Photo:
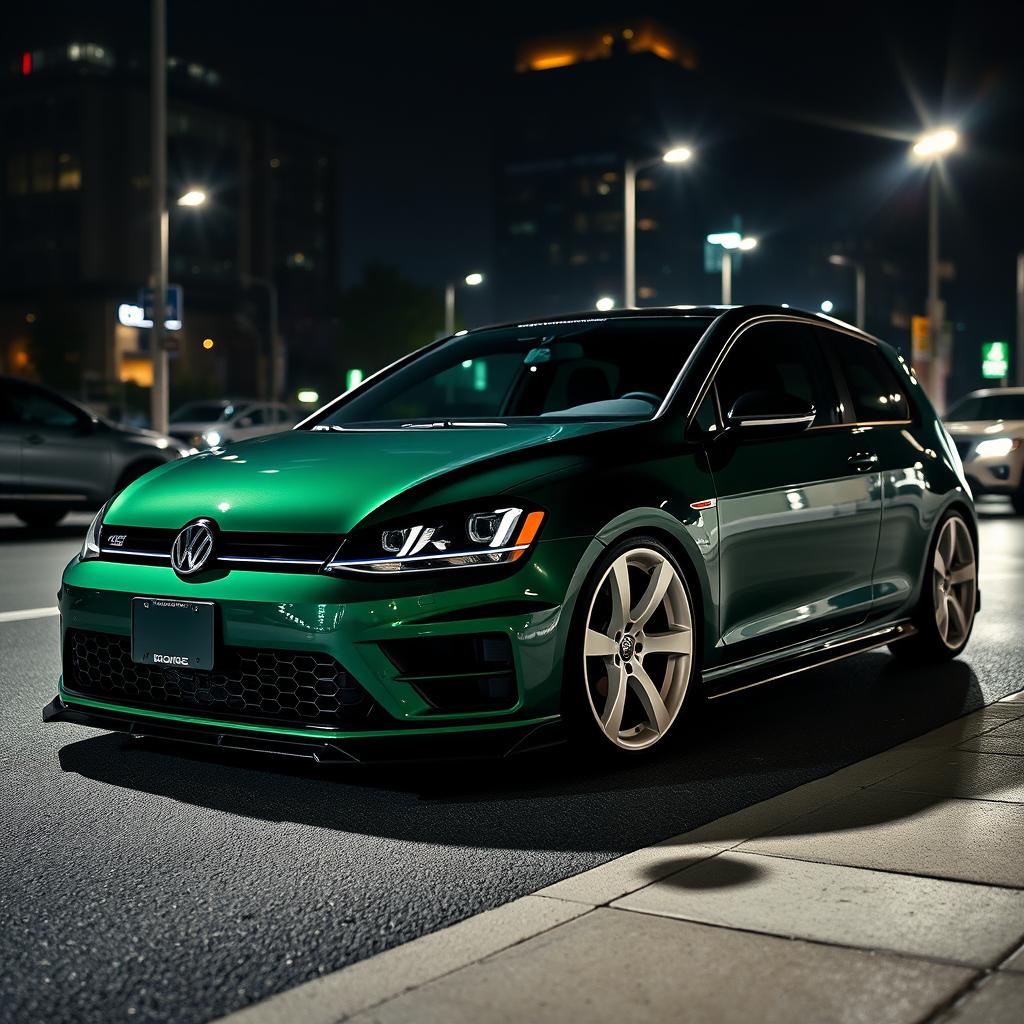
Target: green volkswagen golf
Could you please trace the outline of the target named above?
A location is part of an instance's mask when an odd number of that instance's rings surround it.
[[[601,751],[633,757],[660,747],[695,703],[887,644],[894,656],[923,661],[952,658],[965,648],[978,607],[976,518],[960,458],[908,365],[887,344],[827,317],[773,307],[632,309],[466,331],[427,346],[367,379],[286,433],[215,448],[156,469],[131,484],[101,509],[59,586],[63,676],[44,716],[149,736],[347,761],[414,756],[517,752],[569,738]]]

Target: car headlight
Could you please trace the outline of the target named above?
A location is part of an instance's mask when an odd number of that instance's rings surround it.
[[[323,567],[325,572],[385,573],[418,572],[510,563],[519,559],[535,540],[544,518],[544,513],[495,502],[493,506],[467,510],[452,510],[408,524],[400,523],[355,532],[343,542],[335,556]]]
[[[202,434],[202,440],[207,443],[210,447],[214,447],[220,444],[221,440],[221,435],[217,430],[212,430]]]
[[[80,561],[100,558],[100,533],[104,517],[114,499],[113,497],[106,502],[96,514],[88,529],[79,554]]]
[[[1005,437],[982,440],[978,443],[975,450],[975,454],[980,457],[1005,457],[1020,447],[1022,440]]]

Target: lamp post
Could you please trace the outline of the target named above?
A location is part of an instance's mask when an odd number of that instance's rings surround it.
[[[736,250],[743,251],[750,251],[757,247],[758,241],[755,237],[743,236],[738,231],[713,233],[706,236],[708,244],[720,246],[723,250],[722,255],[721,278],[721,305],[732,305],[732,252]]]
[[[445,289],[445,309],[444,332],[446,336],[453,335],[455,328],[455,308],[456,286],[455,282],[449,282]],[[467,275],[464,279],[464,284],[471,287],[479,286],[484,280],[484,275],[478,272],[474,272]]]
[[[636,179],[638,171],[663,163],[676,165],[688,162],[693,156],[692,150],[685,146],[677,146],[668,150],[658,157],[640,161],[630,158],[626,159],[624,169],[624,302],[626,307],[636,306]]]
[[[939,352],[942,330],[943,312],[939,292],[939,172],[942,158],[957,147],[959,140],[956,131],[950,128],[942,128],[922,134],[911,147],[913,157],[928,164],[929,184],[929,209],[927,250],[928,278],[927,310],[930,346],[928,375],[930,396],[940,412],[944,409],[944,397],[945,375],[943,363],[948,354]]]
[[[151,394],[151,425],[153,430],[165,435],[168,427],[169,397],[168,358],[164,340],[164,318],[168,278],[168,214],[166,196],[166,0],[151,0],[151,112],[150,125],[151,165],[150,169],[152,206],[151,239],[152,252],[151,283],[153,290],[153,313],[150,340],[153,375]]]
[[[863,331],[865,327],[865,313],[866,279],[864,264],[840,254],[833,254],[828,257],[830,265],[843,266],[853,268],[855,275],[855,325]]]

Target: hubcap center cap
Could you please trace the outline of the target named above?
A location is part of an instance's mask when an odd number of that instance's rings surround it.
[[[625,634],[619,644],[619,652],[623,661],[629,661],[633,656],[635,649],[635,639],[631,634]]]

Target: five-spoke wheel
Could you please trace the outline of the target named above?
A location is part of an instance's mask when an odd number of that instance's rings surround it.
[[[934,538],[920,601],[912,618],[918,633],[911,638],[899,641],[890,646],[893,654],[906,659],[926,662],[953,658],[963,650],[971,633],[978,602],[976,553],[973,537],[965,519],[957,511],[952,511],[941,521]]]
[[[583,643],[583,678],[588,706],[601,735],[618,749],[635,751],[652,747],[666,735],[684,703],[692,675],[694,648],[693,613],[684,578],[670,554],[655,542],[640,543],[612,552],[612,559],[597,580],[590,597]]]

